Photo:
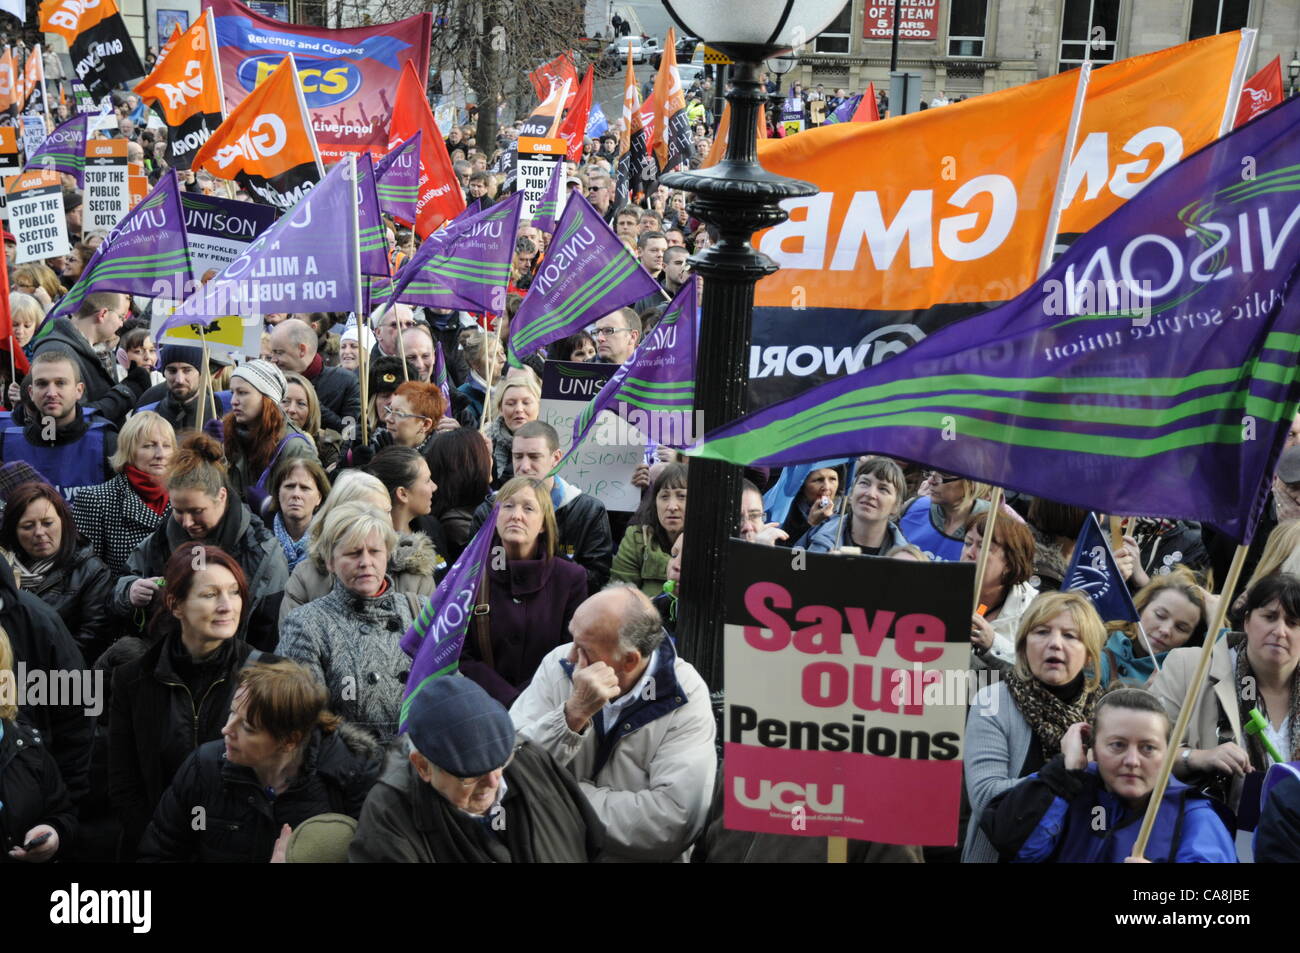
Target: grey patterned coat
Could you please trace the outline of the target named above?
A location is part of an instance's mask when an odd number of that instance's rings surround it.
[[[315,671],[330,691],[329,710],[368,731],[385,744],[396,735],[403,692],[412,661],[400,648],[400,642],[424,599],[395,590],[391,575],[384,594],[374,598],[357,596],[335,580],[329,593],[291,611],[282,623],[277,654],[297,660]]]

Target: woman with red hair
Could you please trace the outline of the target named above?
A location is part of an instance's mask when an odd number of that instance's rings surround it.
[[[317,454],[313,440],[288,419],[282,409],[287,386],[284,375],[277,366],[267,361],[257,360],[240,365],[233,373],[231,379],[231,409],[223,421],[224,447],[230,484],[256,515],[261,515],[263,504],[269,499],[269,472],[279,459],[299,456],[316,458]]]

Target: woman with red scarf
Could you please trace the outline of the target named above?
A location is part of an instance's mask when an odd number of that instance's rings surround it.
[[[89,543],[94,553],[116,577],[125,573],[129,554],[164,521],[169,512],[169,500],[164,480],[176,448],[176,438],[171,424],[154,411],[136,412],[127,422],[119,435],[116,452],[109,460],[117,475],[102,485],[82,489],[74,498],[73,511],[77,529]]]

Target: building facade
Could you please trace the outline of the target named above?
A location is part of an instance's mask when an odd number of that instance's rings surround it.
[[[1158,50],[1200,37],[1247,26],[1259,31],[1251,72],[1280,54],[1285,84],[1293,84],[1287,68],[1294,59],[1300,66],[1300,3],[1295,0],[970,0],[901,0],[898,69],[922,75],[922,97],[927,101],[941,94],[950,100],[1012,87],[1079,65],[1091,44],[1091,58],[1098,64]],[[833,24],[800,51],[798,65],[783,79],[782,88],[799,81],[808,90],[821,84],[829,95],[837,86],[857,92],[873,81],[878,90],[888,90],[895,0],[851,0]]]

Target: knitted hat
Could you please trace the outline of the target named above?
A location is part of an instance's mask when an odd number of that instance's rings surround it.
[[[367,328],[363,328],[359,329],[355,324],[346,328],[340,337],[340,343],[347,341],[356,341],[360,332],[365,343],[364,348],[368,351],[374,348],[375,340],[375,335]]]
[[[164,368],[173,363],[184,363],[202,370],[202,348],[198,347],[174,344],[166,344],[161,349],[161,362],[160,366]]]
[[[242,379],[255,389],[278,405],[284,400],[287,384],[284,376],[279,367],[269,361],[261,360],[253,360],[237,366],[230,379]]]
[[[325,813],[303,820],[293,831],[287,843],[285,857],[286,863],[346,863],[349,846],[357,829],[357,821],[348,815],[335,813]]]
[[[515,741],[515,730],[508,712],[475,682],[465,677],[446,676],[434,679],[412,696],[408,721],[408,734],[417,751],[442,770],[462,778],[481,776],[504,766],[511,756]]]

